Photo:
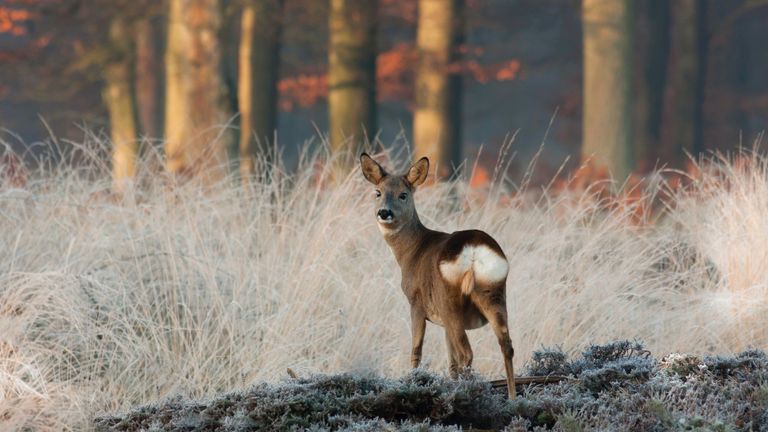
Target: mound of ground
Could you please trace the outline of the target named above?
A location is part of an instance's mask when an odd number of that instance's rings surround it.
[[[127,413],[106,415],[95,418],[96,429],[102,431],[183,431],[206,430],[238,431],[259,430],[343,430],[347,431],[400,430],[419,431],[473,429],[537,430],[552,429],[567,431],[590,430],[768,430],[768,357],[763,351],[751,350],[732,356],[702,357],[674,354],[657,361],[637,342],[621,341],[590,347],[572,361],[559,349],[536,351],[527,368],[531,375],[568,375],[571,379],[552,385],[525,388],[515,401],[506,400],[505,389],[496,389],[478,376],[455,381],[421,370],[415,371],[399,379],[347,374],[301,378],[274,384],[261,384],[206,400],[189,400],[179,397],[140,407]]]

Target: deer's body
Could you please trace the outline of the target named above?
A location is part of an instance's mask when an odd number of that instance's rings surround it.
[[[494,283],[504,282],[508,269],[508,265],[501,249],[493,238],[481,231],[473,230],[455,232],[451,234],[428,229],[420,224],[399,235],[385,235],[385,239],[392,250],[401,269],[401,286],[412,307],[422,312],[427,320],[441,326],[446,326],[441,311],[453,303],[460,305],[463,325],[465,329],[473,329],[481,327],[488,322],[472,300],[473,295],[477,296],[476,290],[480,289],[493,288]]]
[[[471,366],[472,352],[466,333],[466,329],[474,329],[490,323],[497,337],[504,359],[510,398],[514,396],[514,372],[512,364],[513,350],[508,331],[505,288],[509,266],[501,248],[491,236],[480,230],[459,231],[450,234],[429,229],[420,222],[411,195],[414,189],[426,179],[429,162],[424,158],[415,164],[406,176],[391,176],[367,155],[363,153],[361,164],[366,178],[377,187],[377,216],[379,228],[401,268],[401,287],[410,304],[413,342],[411,362],[413,367],[420,365],[426,320],[445,328],[451,375],[455,378],[460,371]]]

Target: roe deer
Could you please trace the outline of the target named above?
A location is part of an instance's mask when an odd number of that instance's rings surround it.
[[[360,157],[361,169],[366,179],[375,186],[375,210],[378,226],[401,268],[401,287],[410,304],[412,335],[412,367],[418,367],[421,360],[424,335],[427,320],[444,327],[450,363],[450,375],[455,379],[460,371],[470,367],[473,355],[465,329],[476,329],[489,322],[497,338],[504,359],[509,396],[515,398],[513,359],[514,352],[508,330],[506,303],[506,281],[509,265],[499,244],[487,233],[477,230],[458,231],[450,234],[426,228],[419,219],[413,199],[414,189],[426,180],[430,163],[426,157],[413,164],[405,175],[390,175],[368,155],[364,153]]]

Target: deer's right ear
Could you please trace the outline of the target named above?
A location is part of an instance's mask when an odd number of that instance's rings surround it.
[[[362,153],[360,157],[360,162],[362,171],[365,178],[371,183],[375,185],[379,183],[382,178],[386,176],[386,173],[382,167],[366,153]]]

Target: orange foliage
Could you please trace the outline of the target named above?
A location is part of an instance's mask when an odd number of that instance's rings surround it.
[[[477,188],[482,188],[488,186],[490,183],[490,177],[488,171],[483,167],[478,165],[472,172],[472,176],[469,183],[470,187]]]
[[[377,60],[377,93],[379,101],[411,101],[413,98],[413,89],[414,85],[413,66],[417,58],[415,49],[412,44],[400,43],[391,49],[380,54]]]
[[[471,76],[476,81],[483,84],[493,81],[507,81],[516,79],[520,73],[521,65],[520,61],[516,59],[507,60],[499,63],[487,64],[482,64],[471,57],[478,57],[484,54],[484,48],[477,46],[467,44],[463,44],[456,49],[464,59],[449,66],[449,72]]]
[[[15,36],[22,36],[27,34],[27,30],[23,24],[33,18],[33,15],[30,11],[22,9],[14,9],[0,6],[0,33],[9,33]]]
[[[691,162],[687,164],[684,170],[678,171],[663,171],[656,173],[663,177],[664,187],[657,189],[654,195],[648,193],[649,179],[639,173],[632,173],[623,185],[616,185],[609,175],[607,168],[596,165],[590,161],[586,161],[573,172],[570,177],[556,180],[553,184],[552,192],[557,193],[568,191],[583,192],[590,191],[594,200],[602,204],[601,208],[628,214],[631,222],[637,225],[646,225],[667,204],[674,203],[673,196],[687,190],[692,183],[702,180],[702,166]],[[707,164],[707,178],[716,178],[718,174],[714,165]],[[741,160],[737,158],[732,166],[739,166]],[[718,181],[718,188],[724,187],[723,183]],[[752,163],[748,158],[744,158],[745,163]],[[580,192],[577,196],[583,196]]]
[[[399,43],[389,50],[380,53],[377,59],[377,97],[379,101],[401,101],[409,103],[413,100],[414,84],[414,70],[417,59],[417,51],[411,43]],[[290,111],[298,107],[305,108],[315,105],[328,96],[328,78],[326,73],[306,73],[282,79],[278,84],[279,98],[279,108],[283,111]],[[518,77],[521,67],[520,60],[513,59],[504,62],[487,65],[481,64],[474,59],[455,63],[448,68],[452,72],[470,76],[476,81],[484,84],[493,81],[504,81],[513,80]],[[483,49],[469,46],[462,46],[462,51],[480,55]]]
[[[284,111],[292,111],[297,105],[300,107],[308,107],[314,105],[320,100],[326,98],[328,93],[328,78],[327,74],[317,74],[313,75],[305,74],[283,79],[278,83],[279,99],[279,108]]]
[[[377,60],[377,96],[380,101],[399,100],[411,100],[413,96],[413,64],[415,60],[415,52],[412,45],[403,43],[396,45],[393,49],[380,53]],[[315,74],[304,74],[282,79],[278,84],[278,90],[280,95],[279,106],[282,111],[290,111],[298,107],[306,108],[316,104],[327,97],[328,91],[328,78],[326,73],[319,73]]]
[[[599,166],[590,161],[585,161],[572,175],[569,179],[558,180],[554,185],[554,190],[591,191],[595,200],[603,204],[603,208],[629,214],[631,222],[641,226],[648,221],[654,210],[652,201],[645,192],[645,179],[637,174],[631,174],[622,187],[618,191],[615,183],[611,179],[608,169],[603,166]]]
[[[511,60],[502,64],[496,69],[495,76],[496,81],[506,81],[515,79],[520,69],[521,65],[518,60]]]
[[[470,60],[456,63],[451,65],[448,69],[453,73],[458,73],[468,75],[481,84],[485,84],[491,81],[507,81],[516,79],[521,69],[521,63],[516,59],[512,59],[504,62],[487,65],[483,65],[475,60]]]

